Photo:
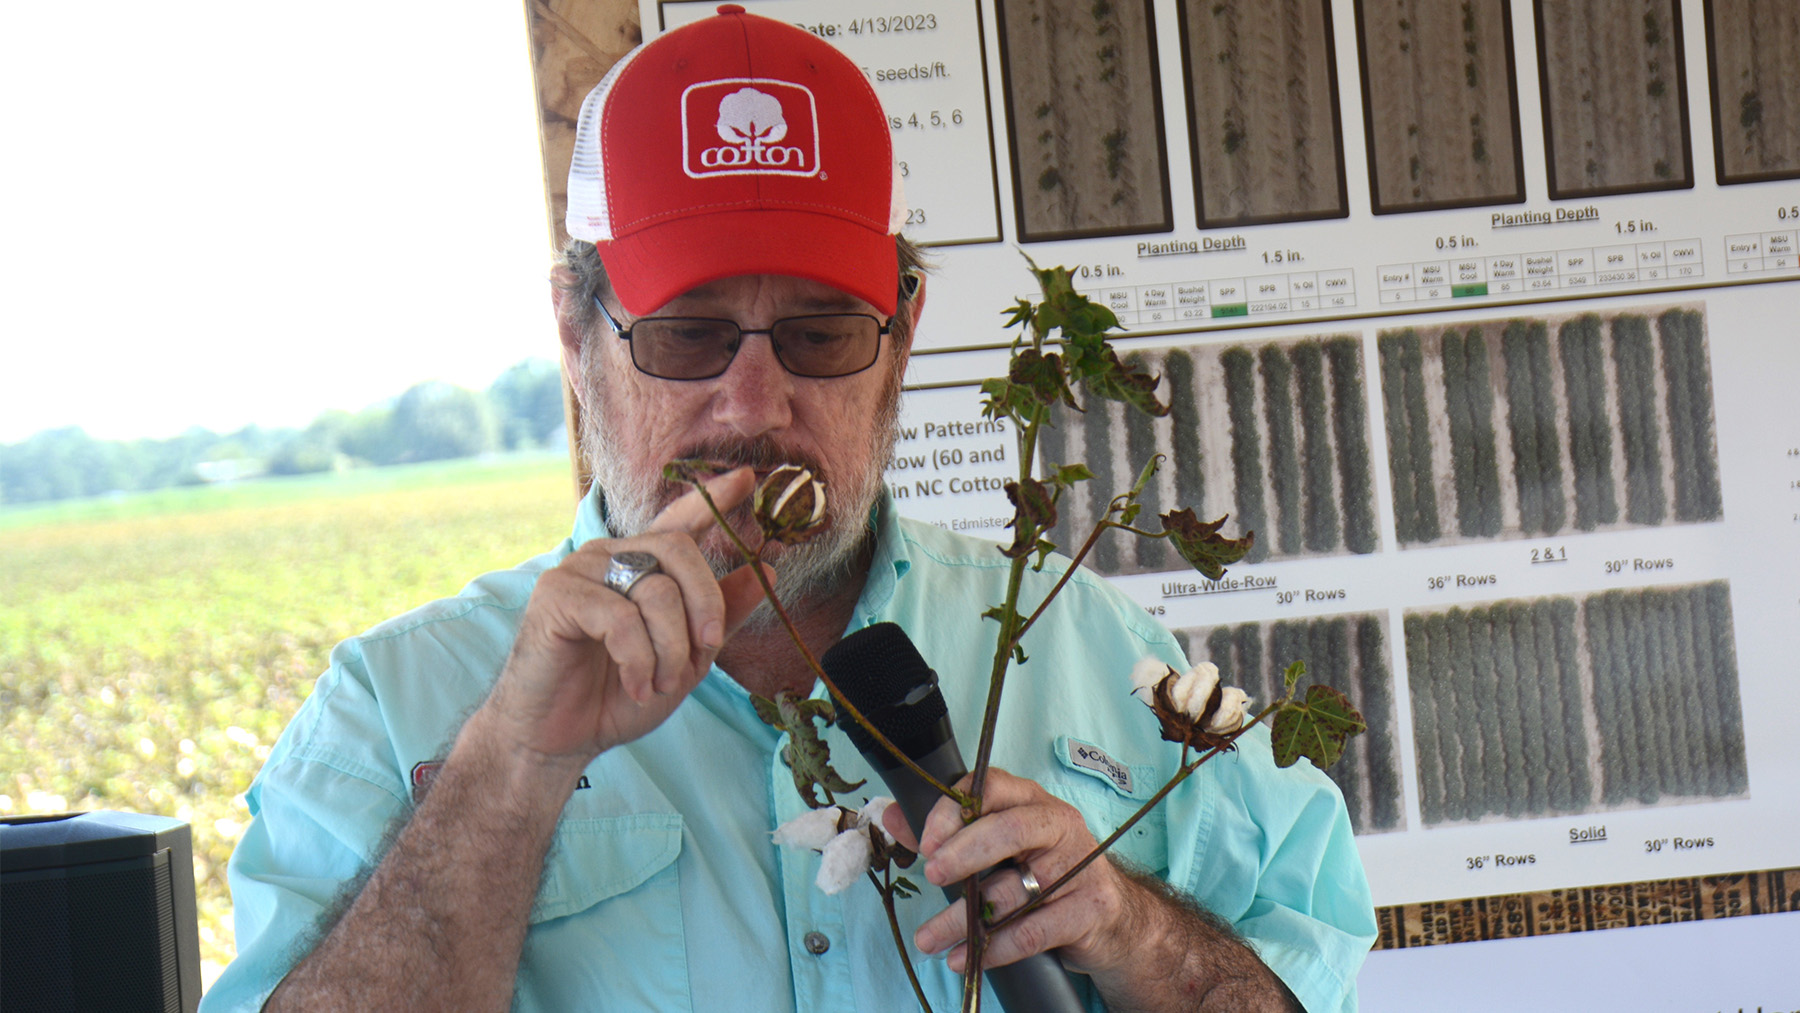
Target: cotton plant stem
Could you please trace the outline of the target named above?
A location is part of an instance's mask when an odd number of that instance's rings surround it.
[[[1228,746],[1279,708],[1279,701],[1266,707],[1253,718],[1229,735],[1227,744],[1210,748],[1189,763],[1185,762],[1187,748],[1184,743],[1183,756],[1184,762],[1179,771],[1120,826],[1076,864],[1024,904],[986,926],[987,932],[991,933],[1009,924],[1045,903],[1053,894],[1100,857],[1139,821],[1160,803],[1175,788],[1207,761],[1225,751]]]
[[[884,881],[877,879],[873,870],[864,870],[881,895],[888,922],[905,972],[923,1013],[934,1013],[917,975],[898,920],[891,867],[884,869]]]
[[[979,877],[971,876],[964,883],[966,934],[968,945],[965,960],[961,1009],[965,1013],[979,1013],[982,975],[981,964],[985,949],[985,933],[983,921],[980,916],[981,900]]]
[[[726,520],[702,483],[693,482],[721,529],[749,564],[765,595],[801,655],[814,674],[827,688],[831,696],[871,737],[900,762],[942,794],[965,806],[970,804],[968,797],[941,782],[900,750],[847,699],[807,646],[764,573],[760,551],[751,551]]]
[[[1022,624],[1016,635],[1015,643],[1022,639],[1025,633],[1031,628],[1072,576],[1076,573],[1085,557],[1092,549],[1100,536],[1110,525],[1110,520],[1103,519],[1094,526],[1090,534],[1058,580],[1034,611]],[[1107,517],[1111,516],[1110,508]]]

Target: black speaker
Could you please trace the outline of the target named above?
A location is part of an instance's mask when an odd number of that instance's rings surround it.
[[[201,993],[197,915],[190,826],[180,821],[159,816],[104,811],[46,816],[0,817],[0,1013],[193,1013]]]

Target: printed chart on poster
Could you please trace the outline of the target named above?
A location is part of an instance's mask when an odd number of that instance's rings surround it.
[[[1268,0],[925,0],[897,7],[849,0],[746,0],[746,6],[825,34],[864,64],[889,111],[910,201],[930,212],[907,231],[935,256],[889,481],[902,511],[947,528],[1007,541],[1004,484],[1019,468],[1016,434],[982,416],[978,380],[1005,369],[1004,308],[1032,291],[1025,260],[1070,266],[1082,291],[1114,310],[1126,332],[1115,345],[1159,374],[1169,416],[1153,419],[1096,399],[1057,414],[1038,449],[1044,463],[1086,462],[1098,478],[1064,503],[1054,541],[1077,544],[1152,453],[1168,459],[1143,496],[1149,510],[1187,506],[1259,533],[1255,553],[1218,582],[1185,571],[1165,543],[1103,536],[1087,561],[1173,629],[1191,653],[1265,699],[1291,659],[1349,694],[1371,726],[1335,768],[1383,916],[1383,947],[1542,934],[1654,921],[1800,906],[1800,773],[1786,716],[1800,712],[1800,567],[1800,321],[1800,7],[1749,0]],[[647,3],[645,23],[670,25],[712,10],[711,3]]]

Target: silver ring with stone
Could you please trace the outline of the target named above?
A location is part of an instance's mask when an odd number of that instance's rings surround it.
[[[1029,868],[1020,867],[1021,883],[1029,900],[1035,900],[1042,892],[1040,884],[1035,875]]]
[[[641,551],[625,551],[612,555],[602,583],[622,596],[627,596],[634,585],[644,577],[661,571],[660,563],[654,555]]]

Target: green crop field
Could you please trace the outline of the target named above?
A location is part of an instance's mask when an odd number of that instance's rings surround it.
[[[209,981],[234,952],[225,864],[248,816],[241,797],[279,733],[309,691],[336,641],[427,600],[456,593],[472,576],[518,562],[554,546],[569,531],[573,506],[567,459],[556,455],[373,470],[330,479],[277,480],[0,512],[0,814],[109,809],[165,814],[193,824],[203,957]]]

